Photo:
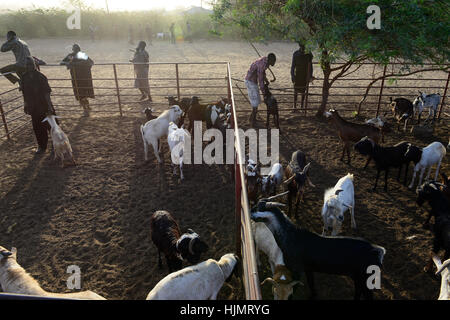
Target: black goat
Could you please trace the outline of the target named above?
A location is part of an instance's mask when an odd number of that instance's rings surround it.
[[[405,98],[400,98],[392,99],[392,97],[390,97],[390,104],[392,112],[394,117],[397,121],[397,130],[400,131],[400,124],[403,120],[404,124],[404,131],[406,131],[407,124],[408,120],[409,119],[414,117],[414,112],[413,103],[409,100]]]
[[[424,202],[428,202],[430,204],[431,208],[424,226],[427,226],[432,216],[435,216],[435,222],[433,228],[434,237],[433,242],[433,248],[429,262],[424,269],[426,272],[430,270],[433,264],[432,257],[439,252],[440,248],[445,250],[444,261],[450,257],[450,205],[444,193],[439,190],[440,184],[433,181],[422,184],[417,190],[417,205],[422,206]]]
[[[144,112],[146,116],[146,121],[149,121],[153,119],[157,118],[157,116],[153,115],[153,110],[150,108],[148,107],[143,110],[143,114]]]
[[[276,128],[280,129],[279,122],[278,104],[276,99],[268,89],[267,93],[265,97],[264,96],[264,101],[266,105],[267,109],[267,113],[266,128],[269,129],[269,123],[270,115],[272,115],[273,116],[274,124]]]
[[[377,175],[373,189],[375,192],[379,176],[381,171],[385,171],[385,182],[384,191],[387,191],[387,180],[390,167],[399,168],[397,179],[399,182],[402,166],[406,165],[404,181],[404,185],[406,183],[408,168],[410,160],[405,157],[408,147],[410,144],[406,142],[401,142],[391,147],[382,147],[378,145],[371,139],[366,136],[354,145],[354,149],[361,154],[374,159],[377,170]]]
[[[283,182],[286,183],[289,191],[288,198],[289,209],[288,214],[291,215],[292,205],[292,201],[295,196],[296,201],[295,204],[296,204],[295,213],[297,213],[299,202],[303,200],[304,193],[306,186],[307,182],[311,187],[315,187],[310,180],[307,174],[311,163],[306,164],[306,156],[301,150],[297,150],[292,154],[290,163],[289,163],[284,172],[284,174],[287,180]]]
[[[190,107],[187,113],[189,120],[189,124],[188,131],[192,132],[194,125],[194,121],[200,121],[205,122],[208,129],[216,126],[220,117],[221,113],[225,112],[225,108],[228,103],[228,99],[224,98],[215,103],[211,104],[204,105],[199,103],[199,98],[196,96],[192,96]]]
[[[367,286],[367,280],[370,275],[368,271],[368,266],[375,266],[382,267],[382,263],[386,250],[380,246],[374,245],[362,239],[347,237],[331,237],[321,236],[317,234],[296,226],[291,221],[278,207],[283,204],[272,202],[268,202],[264,198],[251,212],[251,219],[257,222],[264,222],[271,231],[282,252],[286,267],[292,272],[295,279],[299,280],[301,275],[305,271],[312,298],[315,298],[316,294],[314,286],[314,272],[349,276],[353,279],[355,290],[354,300],[359,300],[362,294],[366,299],[373,299],[372,291]]]
[[[198,235],[190,229],[188,233],[181,235],[181,234],[178,224],[170,213],[163,210],[161,210],[154,213],[151,218],[151,237],[158,250],[158,264],[160,268],[162,264],[161,257],[161,251],[163,252],[166,258],[167,264],[170,272],[181,270],[183,258],[184,259],[191,263],[196,263],[199,261],[201,253],[207,251],[208,247],[204,242],[200,240]]]

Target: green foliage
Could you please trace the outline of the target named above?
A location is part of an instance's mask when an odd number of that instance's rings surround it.
[[[214,20],[229,24],[239,24],[250,39],[267,39],[280,38],[301,41],[306,44],[307,49],[318,50],[319,59],[329,63],[340,59],[350,60],[362,57],[385,64],[394,59],[420,64],[429,61],[439,64],[448,62],[450,50],[449,42],[450,26],[449,4],[445,1],[417,0],[402,1],[384,0],[262,0],[218,0],[214,8]],[[381,10],[381,30],[369,30],[365,24],[369,16],[366,12],[368,5],[377,4]]]

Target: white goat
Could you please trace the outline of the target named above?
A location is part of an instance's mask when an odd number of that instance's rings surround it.
[[[17,249],[14,248],[10,251],[0,246],[0,285],[3,291],[7,293],[11,293],[37,296],[75,299],[106,300],[105,298],[91,291],[87,291],[70,293],[53,293],[45,291],[34,278],[23,269],[17,262]]]
[[[430,118],[433,113],[433,121],[434,123],[435,119],[439,103],[440,103],[440,98],[441,98],[439,93],[426,95],[426,94],[419,91],[419,96],[414,100],[413,104],[414,112],[414,116],[418,113],[418,123],[420,123],[420,118],[421,114],[425,108],[429,108],[429,114],[427,120],[426,118],[426,123]]]
[[[263,177],[261,182],[263,195],[267,196],[268,195],[274,195],[276,192],[277,187],[283,182],[283,177],[284,173],[282,165],[280,163],[276,163],[274,164],[273,164],[270,171],[268,175]]]
[[[440,274],[441,276],[441,283],[440,294],[438,300],[450,300],[450,259],[448,259],[442,263],[438,256],[433,256],[433,260],[437,268],[436,275]]]
[[[183,170],[182,172],[183,165],[183,161],[185,142],[186,139],[190,138],[189,132],[182,127],[180,128],[175,124],[172,121],[169,125],[168,134],[168,144],[170,148],[171,152],[171,157],[173,168],[173,175],[176,175],[176,167],[178,164],[180,171],[180,179],[182,180],[184,179]]]
[[[259,251],[263,252],[267,255],[273,276],[273,278],[267,278],[260,284],[262,285],[266,282],[272,283],[273,294],[275,300],[287,300],[293,291],[293,287],[300,282],[292,280],[292,275],[288,269],[286,268],[281,250],[278,246],[272,233],[264,223],[251,221],[251,225],[254,238],[257,264],[260,265]]]
[[[209,259],[194,266],[190,266],[170,274],[157,283],[155,287],[150,291],[146,299],[151,300],[215,300],[224,283],[232,274],[237,264],[237,259],[236,255],[230,253],[222,256],[220,260]]]
[[[140,127],[142,137],[144,146],[144,151],[145,161],[149,160],[148,159],[148,145],[152,145],[156,157],[159,163],[162,163],[159,153],[161,152],[161,144],[159,140],[161,138],[168,135],[169,122],[173,122],[176,123],[182,115],[183,111],[181,109],[178,105],[174,105],[160,115],[155,119],[150,120]]]
[[[356,229],[356,224],[354,216],[354,195],[353,174],[348,173],[348,174],[340,179],[337,183],[334,188],[327,189],[324,194],[324,202],[321,214],[324,222],[323,232],[322,235],[325,235],[327,230],[332,229],[331,235],[335,236],[339,233],[344,219],[344,212],[349,210],[351,215],[351,225],[353,229]]]
[[[438,142],[433,142],[421,150],[417,147],[412,145],[409,146],[405,155],[406,158],[411,160],[415,163],[413,175],[410,185],[407,187],[410,189],[413,187],[415,178],[418,171],[421,170],[419,181],[419,187],[422,183],[423,175],[427,167],[428,171],[425,180],[428,180],[433,165],[436,164],[437,166],[435,175],[434,180],[437,180],[440,167],[442,161],[446,154],[446,148],[442,143]]]
[[[53,115],[49,115],[43,119],[42,122],[46,121],[50,124],[51,128],[50,134],[51,134],[54,152],[54,161],[58,156],[61,160],[61,167],[64,167],[64,154],[68,155],[73,165],[76,165],[73,155],[72,147],[67,136],[63,131],[59,125],[57,124],[55,119],[60,117]]]
[[[372,118],[365,121],[365,123],[374,125],[376,127],[380,129],[382,129],[386,121],[385,121],[384,117],[378,116],[376,118]]]

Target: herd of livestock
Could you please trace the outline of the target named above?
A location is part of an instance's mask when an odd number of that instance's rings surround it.
[[[249,202],[253,206],[251,212],[252,228],[256,251],[266,253],[273,276],[261,282],[272,284],[274,299],[285,300],[291,296],[304,273],[313,299],[317,296],[314,284],[314,272],[349,276],[354,282],[354,299],[372,299],[373,293],[367,285],[369,267],[381,268],[386,251],[383,247],[359,238],[339,236],[346,211],[351,215],[351,226],[356,229],[355,208],[355,189],[353,175],[349,173],[338,180],[334,186],[325,190],[322,211],[323,231],[320,235],[295,225],[289,217],[296,215],[308,187],[315,187],[308,174],[312,167],[303,150],[295,150],[288,165],[284,168],[280,163],[274,163],[269,174],[262,176],[257,162],[252,159],[246,158],[246,185]],[[385,171],[384,191],[388,189],[388,173],[391,168],[398,168],[397,181],[405,166],[405,185],[409,163],[414,162],[413,176],[409,186],[410,190],[414,186],[416,174],[420,172],[416,193],[419,207],[426,202],[432,207],[425,225],[434,216],[432,253],[425,270],[430,271],[434,262],[442,279],[439,299],[450,299],[450,179],[442,172],[442,182],[437,182],[440,165],[446,153],[446,147],[440,142],[434,142],[424,148],[407,142],[401,142],[393,146],[385,147],[378,144],[389,127],[383,116],[372,119],[363,124],[350,122],[342,118],[335,109],[330,109],[325,115],[335,126],[343,144],[342,161],[346,152],[349,164],[351,149],[367,157],[365,169],[371,160],[375,162],[377,173],[373,189],[376,190],[380,172]],[[211,259],[201,262],[209,247],[194,230],[190,229],[182,235],[178,223],[168,211],[158,210],[151,217],[151,238],[158,251],[159,268],[162,264],[161,253],[165,256],[169,272],[148,294],[147,299],[180,299],[195,300],[216,299],[223,284],[239,271],[237,255],[232,253],[223,255],[218,261]],[[156,117],[148,107],[145,111],[147,122],[141,126],[145,160],[148,161],[148,147],[152,146],[157,161],[161,164],[161,138],[167,137],[175,175],[177,166],[183,181],[183,141],[191,134],[194,121],[206,122],[206,128],[215,128],[223,131],[231,127],[231,106],[229,100],[223,98],[213,104],[201,104],[197,97],[184,98],[179,101],[168,96],[169,108]],[[90,291],[62,294],[46,292],[17,262],[17,249],[8,250],[0,246],[0,286],[4,292],[44,296],[87,299],[104,299],[96,293]],[[408,121],[414,120],[416,113],[419,124],[422,111],[428,107],[434,123],[440,96],[421,94],[412,102],[403,98],[391,99],[392,112],[398,123],[403,123],[405,132]],[[60,158],[63,166],[66,154],[75,165],[69,140],[53,117],[44,119],[50,123],[55,156]],[[433,181],[428,179],[433,165],[437,166]],[[189,128],[184,130],[185,116],[189,118]],[[287,196],[287,205],[275,200]],[[438,256],[439,250],[444,250],[444,263]],[[287,187],[285,191],[277,194],[283,186]],[[423,174],[429,169],[423,184]],[[282,207],[287,207],[287,215],[282,211]]]

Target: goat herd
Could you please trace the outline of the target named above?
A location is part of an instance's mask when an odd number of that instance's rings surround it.
[[[338,237],[346,211],[350,212],[352,228],[356,229],[355,212],[355,191],[353,175],[349,173],[338,180],[335,186],[325,190],[322,210],[323,228],[322,236],[295,225],[288,217],[296,213],[308,186],[315,187],[308,175],[312,164],[307,162],[305,153],[298,149],[293,154],[285,170],[280,163],[274,164],[267,176],[260,176],[259,164],[247,158],[246,173],[247,190],[250,203],[255,205],[251,211],[253,233],[257,252],[263,251],[267,256],[274,277],[264,280],[273,284],[272,290],[276,299],[287,299],[293,292],[293,287],[299,282],[301,274],[305,273],[312,299],[317,295],[314,286],[314,272],[348,276],[353,280],[355,289],[354,298],[358,300],[362,294],[367,299],[372,299],[373,293],[368,287],[367,283],[374,266],[381,268],[386,249],[358,238],[346,237]],[[450,299],[450,179],[442,172],[442,183],[437,181],[440,165],[446,153],[446,147],[440,142],[434,142],[422,148],[407,142],[401,142],[391,147],[384,147],[377,144],[388,126],[386,121],[381,117],[369,120],[364,124],[353,123],[345,120],[333,108],[323,115],[333,123],[343,144],[342,161],[346,152],[350,164],[350,150],[353,149],[367,158],[364,170],[373,159],[377,170],[373,191],[375,191],[381,170],[385,172],[384,191],[388,188],[388,173],[391,168],[399,168],[397,179],[399,181],[403,165],[405,169],[404,184],[406,183],[409,162],[414,162],[413,176],[408,188],[413,189],[416,175],[420,170],[420,177],[416,191],[418,206],[427,201],[432,208],[423,227],[428,227],[431,216],[435,216],[433,247],[431,258],[423,271],[430,272],[434,261],[437,268],[436,274],[441,274],[441,288],[439,299]],[[422,110],[428,106],[431,114],[435,115],[439,102],[438,95],[426,95],[421,93],[414,103],[404,98],[391,99],[391,106],[394,117],[399,123],[404,121],[404,131],[408,120],[414,119],[414,114],[418,113],[418,124]],[[287,194],[287,205],[273,200]],[[433,181],[428,181],[433,164],[437,166]],[[277,195],[277,188],[285,185],[287,191]],[[442,264],[438,254],[440,250],[444,250],[444,260]],[[426,182],[422,184],[424,171],[428,168]],[[287,206],[288,215],[284,214],[279,208]]]
[[[246,183],[249,200],[253,207],[251,211],[252,227],[256,250],[264,252],[267,256],[273,276],[266,279],[261,283],[271,283],[275,299],[289,299],[304,272],[309,286],[311,299],[317,296],[314,286],[314,272],[348,276],[354,281],[354,299],[372,299],[373,294],[367,285],[369,267],[381,268],[386,251],[383,247],[359,238],[337,236],[340,232],[346,210],[351,214],[351,226],[356,229],[355,210],[355,191],[353,173],[340,178],[335,186],[325,190],[322,210],[323,226],[322,236],[295,225],[288,217],[296,214],[308,187],[315,187],[308,174],[312,167],[303,151],[295,150],[286,169],[279,162],[273,165],[268,175],[261,176],[258,163],[250,159],[246,159]],[[363,125],[343,120],[335,109],[324,114],[335,126],[343,143],[342,161],[346,151],[349,164],[351,147],[361,154],[368,157],[365,168],[373,158],[378,172],[372,189],[376,190],[378,179],[381,171],[385,171],[385,191],[390,168],[399,168],[398,181],[403,166],[405,166],[405,184],[410,161],[414,162],[414,173],[409,188],[413,187],[417,171],[421,170],[417,191],[417,204],[429,203],[432,209],[425,223],[429,223],[431,216],[435,216],[433,252],[425,270],[431,270],[433,260],[442,279],[440,299],[450,299],[450,180],[444,174],[442,183],[437,182],[439,168],[447,149],[439,141],[422,148],[403,141],[388,148],[377,145],[386,128],[386,121],[379,117]],[[161,268],[161,253],[165,255],[169,272],[149,293],[146,299],[215,299],[225,281],[238,271],[238,257],[234,254],[225,254],[218,261],[211,259],[201,262],[201,255],[208,251],[208,246],[192,228],[182,235],[177,222],[169,212],[161,210],[151,216],[151,238],[158,250],[158,261]],[[140,129],[143,138],[145,160],[148,159],[148,146],[152,145],[157,161],[161,163],[161,138],[166,136],[174,161],[179,167],[182,181],[183,148],[173,151],[192,131],[194,121],[205,121],[207,127],[222,130],[230,127],[231,110],[228,99],[221,99],[214,104],[202,105],[197,97],[184,98],[179,101],[168,96],[169,108],[157,117],[153,117],[151,108],[144,110],[148,120]],[[0,285],[4,292],[45,296],[91,299],[104,299],[96,293],[90,291],[62,294],[46,292],[17,262],[17,249],[8,250],[0,246]],[[413,118],[416,110],[420,114],[426,106],[431,108],[435,117],[437,104],[434,96],[421,94],[413,103],[403,98],[391,100],[393,115],[398,122],[404,122],[405,129],[408,120]],[[69,154],[73,162],[72,151],[67,137],[59,127],[53,116],[49,116],[47,120],[51,124],[55,155],[60,156],[63,164],[65,151]],[[432,165],[438,165],[433,180],[422,183],[424,171],[429,168],[425,181],[429,177]],[[287,206],[274,200],[287,195],[288,215],[284,214],[280,208]],[[445,251],[443,264],[437,255],[440,249]],[[187,131],[183,126],[186,114],[190,121]],[[287,190],[277,195],[277,191],[283,184]],[[183,262],[192,265],[182,269]]]

